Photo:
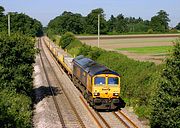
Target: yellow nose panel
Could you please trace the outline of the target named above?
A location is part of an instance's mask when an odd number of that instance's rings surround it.
[[[100,93],[100,96],[97,97],[104,98],[116,98],[120,96],[113,96],[113,93],[120,93],[120,91],[119,87],[94,87],[94,91],[95,90]]]

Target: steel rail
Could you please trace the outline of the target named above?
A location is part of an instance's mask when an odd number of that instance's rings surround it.
[[[117,112],[120,113],[129,123],[133,125],[134,128],[138,128],[138,126],[130,119],[128,119],[130,118],[126,116],[123,112],[119,111]]]
[[[122,123],[123,123],[126,128],[130,128],[132,127],[128,125],[130,124],[127,124],[130,123],[133,127],[134,128],[138,128],[138,126],[130,119],[122,112],[120,111],[117,112],[126,119],[126,120],[127,121],[123,120],[117,113],[113,112],[112,112],[117,119]],[[128,121],[128,123],[127,122],[125,122]]]
[[[103,122],[106,126],[107,128],[111,128],[111,127],[101,115],[99,112],[95,111],[98,116]]]
[[[95,121],[99,128],[103,128],[103,127],[98,120],[94,115],[90,109],[89,108],[87,104],[84,100],[82,96],[80,96],[80,98],[82,102],[85,106],[88,111],[91,115]]]
[[[114,116],[127,128],[130,128],[130,126],[120,117],[114,112],[113,111]]]
[[[51,70],[54,72],[55,76],[55,77],[57,80],[59,84],[57,85],[61,85],[59,86],[63,89],[62,90],[64,93],[69,103],[77,118],[82,128],[86,128],[84,123],[78,113],[76,109],[68,96],[67,92],[65,91],[64,87],[63,87],[61,82],[57,76],[56,71],[55,73],[54,69],[51,64],[49,60],[47,58],[49,65],[50,63],[50,67],[54,70]],[[54,57],[52,57],[55,63],[56,63],[58,67],[60,65],[58,64],[57,64],[57,60],[54,59]],[[52,56],[52,54],[49,50],[49,54]],[[44,48],[43,50],[44,54],[45,54]],[[59,67],[58,69],[60,70]]]
[[[42,67],[44,71],[47,82],[49,86],[50,91],[52,95],[53,100],[58,114],[62,127],[62,128],[66,128],[66,126],[61,112],[58,105],[57,101],[55,97],[55,95],[50,83],[51,83],[49,78],[47,74],[48,74],[46,69],[45,66],[45,65],[42,58],[42,54],[40,51],[40,55],[39,53],[40,57],[40,61],[41,60]],[[41,51],[42,50],[42,45],[40,49],[41,40],[39,38],[38,40],[38,47]]]

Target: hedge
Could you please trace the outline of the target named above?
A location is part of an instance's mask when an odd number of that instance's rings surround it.
[[[33,88],[32,90],[33,80],[32,76],[33,70],[33,66],[32,64],[34,63],[35,55],[37,51],[34,47],[36,41],[32,38],[21,34],[15,34],[11,33],[11,36],[6,35],[8,34],[0,33],[0,82],[0,117],[0,127],[11,128],[20,127],[27,128],[32,127],[31,121],[32,111],[32,102]]]

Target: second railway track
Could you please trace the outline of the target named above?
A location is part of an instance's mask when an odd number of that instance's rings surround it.
[[[49,85],[50,91],[51,91],[55,106],[56,106],[57,112],[61,123],[61,127],[65,128],[68,127],[80,127],[85,128],[85,126],[82,120],[78,114],[75,108],[71,102],[69,98],[63,88],[61,84],[62,84],[59,80],[56,73],[55,73],[54,69],[51,64],[51,63],[48,59],[42,46],[42,44],[41,37],[38,42],[38,46],[41,51],[40,52],[40,57],[43,68],[45,73],[46,79]],[[62,90],[62,94],[56,96],[54,95],[56,95],[54,91],[53,86],[55,86],[61,90]],[[51,72],[51,75],[48,74]],[[58,96],[58,100],[56,97]],[[45,63],[46,61],[46,65]],[[47,66],[48,64],[48,68]]]
[[[55,95],[53,90],[51,86],[51,82],[48,76],[47,69],[46,71],[45,65],[43,59],[43,57],[41,56],[43,56],[41,52],[40,53],[40,58],[42,66],[42,67],[44,70],[45,75],[47,82],[49,86],[49,89],[52,95],[53,100],[58,114],[61,124],[62,127],[65,127],[65,124],[63,119],[62,114],[59,108]],[[41,51],[42,49],[41,42],[39,38],[38,43],[38,47]]]

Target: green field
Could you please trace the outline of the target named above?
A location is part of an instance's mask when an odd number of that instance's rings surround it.
[[[152,46],[148,47],[143,47],[129,48],[118,48],[117,50],[125,51],[141,54],[156,54],[167,53],[171,51],[173,47],[174,46]]]

